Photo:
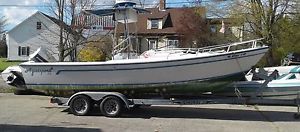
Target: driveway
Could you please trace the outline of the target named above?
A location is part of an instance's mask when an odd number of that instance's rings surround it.
[[[90,116],[75,116],[69,113],[67,107],[62,107],[49,103],[51,97],[32,95],[15,95],[8,93],[0,93],[0,131],[7,131],[11,132],[18,131],[41,131],[45,132],[50,131],[88,131],[95,132],[93,131],[115,132],[119,131],[126,132],[167,132],[171,131],[186,132],[242,132],[264,132],[268,131],[273,132],[293,132],[300,131],[300,121],[293,118],[294,111],[296,113],[296,107],[276,106],[255,106],[233,105],[221,104],[199,105],[177,106],[154,106],[142,108],[132,111],[125,112],[122,117],[116,118],[108,118],[101,115],[98,110],[94,110]]]

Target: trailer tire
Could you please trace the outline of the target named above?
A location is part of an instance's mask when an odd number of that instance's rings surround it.
[[[77,96],[76,96],[71,100],[70,105],[70,111],[75,115],[79,116],[83,116],[88,114],[91,108],[91,99],[88,97],[83,95],[79,95]]]
[[[123,109],[124,105],[123,107],[123,102],[117,97],[113,96],[109,96],[104,98],[100,105],[100,109],[102,114],[107,117],[118,117],[121,113]]]

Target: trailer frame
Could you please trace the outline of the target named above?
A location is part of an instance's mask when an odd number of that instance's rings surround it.
[[[101,113],[105,116],[110,117],[115,117],[120,116],[124,109],[130,110],[136,107],[142,106],[161,105],[190,105],[213,104],[227,104],[258,105],[269,105],[292,106],[296,106],[298,111],[294,114],[294,118],[297,119],[300,117],[300,92],[298,93],[297,98],[293,99],[270,99],[259,97],[243,97],[239,96],[235,97],[231,97],[208,95],[204,95],[197,98],[169,98],[165,99],[161,98],[134,99],[127,98],[124,94],[116,92],[88,92],[90,91],[84,92],[80,92],[73,94],[70,98],[56,97],[52,97],[50,101],[52,103],[56,103],[59,105],[70,107],[71,112],[75,115],[79,115],[79,116],[88,114],[90,109],[95,105],[99,105]],[[81,103],[86,103],[85,105],[79,104],[79,105],[74,102],[77,100],[81,100]],[[77,106],[83,106],[80,108],[76,111]]]

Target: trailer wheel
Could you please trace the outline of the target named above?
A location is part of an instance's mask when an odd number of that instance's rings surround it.
[[[105,97],[101,103],[100,106],[101,113],[105,116],[110,117],[116,117],[120,115],[122,111],[123,107],[122,105],[122,101],[118,98],[113,96],[107,96],[109,97]]]
[[[71,100],[70,105],[70,111],[75,115],[80,116],[87,115],[91,108],[91,102],[90,98],[86,97],[88,96],[81,95],[77,95],[79,96],[76,96]]]

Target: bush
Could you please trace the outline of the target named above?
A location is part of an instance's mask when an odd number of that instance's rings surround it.
[[[106,56],[101,50],[96,47],[87,47],[83,48],[80,52],[78,57],[79,59],[79,61],[90,62],[101,61],[105,61],[106,57]]]

